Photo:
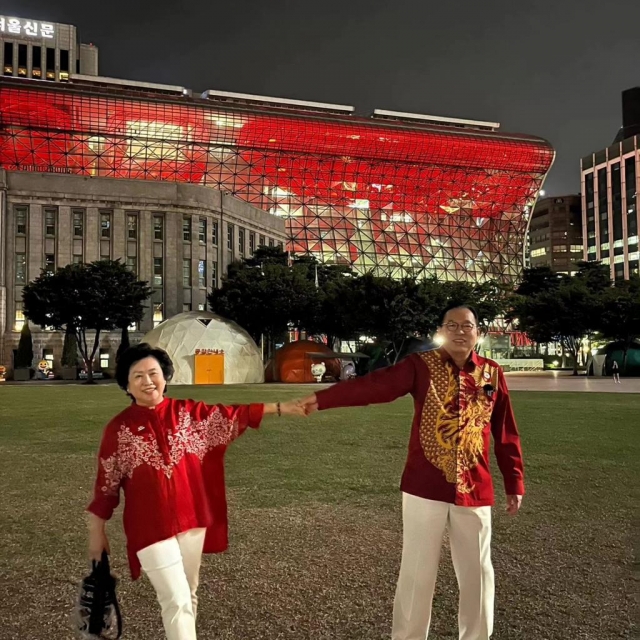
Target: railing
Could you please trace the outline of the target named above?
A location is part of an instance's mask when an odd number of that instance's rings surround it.
[[[495,359],[496,362],[507,371],[542,371],[544,368],[544,363],[543,359]]]

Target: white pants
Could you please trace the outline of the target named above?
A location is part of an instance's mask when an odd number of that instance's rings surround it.
[[[459,587],[459,640],[489,640],[493,629],[494,575],[490,553],[491,525],[491,507],[463,507],[443,502],[428,500],[404,493],[403,498],[403,552],[394,605],[392,640],[426,640],[430,627],[432,603],[444,533],[448,529],[453,563]]]
[[[175,537],[161,541],[143,549],[137,553],[142,567],[156,591],[161,610],[167,640],[196,640],[197,589],[199,581],[199,573],[206,528],[190,530]]]

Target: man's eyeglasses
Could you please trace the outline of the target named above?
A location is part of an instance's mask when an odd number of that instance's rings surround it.
[[[449,322],[443,325],[443,326],[447,331],[452,333],[457,332],[460,328],[465,333],[470,333],[477,325],[468,322],[460,324],[455,322]]]

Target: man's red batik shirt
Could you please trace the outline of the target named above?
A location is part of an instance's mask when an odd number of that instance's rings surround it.
[[[495,453],[508,495],[524,495],[522,454],[519,436],[503,372],[496,363],[473,352],[463,370],[458,369],[444,348],[409,356],[396,365],[379,370],[361,378],[340,383],[316,394],[320,410],[342,407],[351,407],[390,402],[408,394],[413,396],[415,410],[409,444],[408,455],[401,483],[402,491],[423,498],[472,507],[494,505],[494,494],[489,465],[490,441],[493,435]]]

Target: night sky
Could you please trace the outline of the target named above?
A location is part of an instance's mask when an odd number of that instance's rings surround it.
[[[640,0],[464,0],[296,0],[193,0],[186,2],[108,0],[101,2],[61,0],[10,0],[3,3],[2,14],[77,25],[83,42],[92,42],[100,47],[100,75],[180,85],[196,90],[214,89],[354,105],[363,116],[377,108],[500,122],[504,131],[534,134],[548,139],[557,151],[557,160],[544,189],[551,195],[579,192],[579,158],[611,144],[621,123],[620,91],[640,84]]]

